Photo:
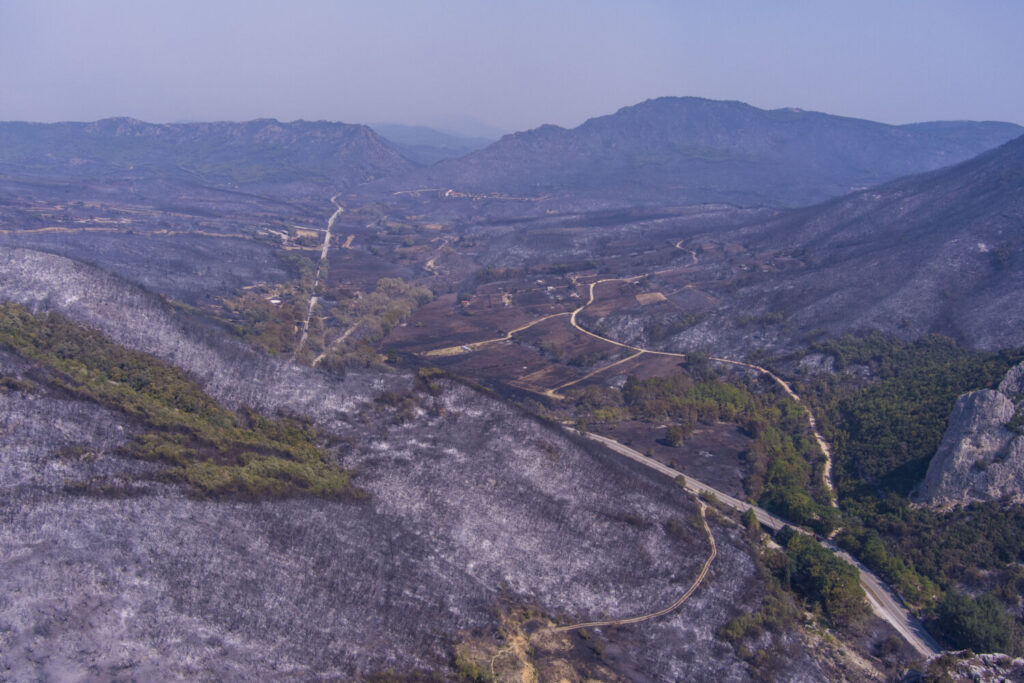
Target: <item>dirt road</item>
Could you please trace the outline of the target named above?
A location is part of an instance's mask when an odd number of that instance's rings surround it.
[[[570,314],[567,312],[562,312],[545,316],[537,319],[510,331],[502,337],[496,338],[460,345],[431,350],[418,354],[424,357],[451,356],[474,351],[482,346],[504,341],[510,340],[513,335],[545,321],[557,317]]]
[[[928,657],[941,653],[941,649],[919,621],[898,603],[898,599],[879,578],[854,558],[830,541],[824,540],[820,542],[850,564],[857,568],[860,574],[860,582],[873,612],[895,628],[919,654]],[[619,442],[604,436],[587,433],[587,437],[604,445],[618,453],[675,480],[681,476],[685,476],[685,489],[696,494],[713,495],[723,505],[742,512],[752,510],[760,523],[770,529],[777,530],[788,525],[786,521],[758,507],[737,499],[640,453]],[[805,533],[793,525],[789,525],[801,533]]]
[[[832,507],[838,507],[832,480],[832,461],[831,448],[818,429],[817,422],[812,412],[787,382],[765,368],[751,363],[718,357],[710,356],[711,361],[743,367],[754,370],[769,377],[779,385],[787,395],[799,405],[805,413],[813,435],[823,454],[825,461],[823,472],[823,484],[829,492],[829,499]],[[632,282],[646,276],[633,276],[625,278],[607,278],[590,283],[588,300],[571,313],[570,323],[576,330],[601,341],[638,352],[686,359],[688,354],[653,350],[619,342],[590,331],[581,326],[577,319],[578,315],[595,301],[595,287],[605,282],[617,281]]]
[[[820,542],[858,569],[863,587],[873,612],[895,628],[917,652],[926,657],[938,654],[941,650],[919,621],[900,605],[898,600],[882,581],[854,558],[839,549],[828,539]],[[806,413],[811,430],[825,457],[826,463],[823,474],[824,484],[831,493],[831,504],[837,506],[831,479],[831,449],[820,433],[814,415],[788,383],[764,367],[742,361],[710,356],[711,361],[744,367],[766,375],[776,382],[791,399],[798,403]],[[627,360],[646,354],[667,356],[687,359],[687,354],[647,349],[616,341],[585,329],[578,322],[578,314],[595,301],[595,286],[605,282],[616,281],[633,282],[645,276],[628,277],[603,279],[590,283],[588,300],[569,314],[571,326],[588,336],[635,352]],[[786,521],[760,508],[739,500],[696,480],[686,477],[686,489],[697,494],[712,494],[725,505],[742,512],[750,509],[762,525],[775,530],[787,525]],[[589,434],[588,437],[605,445],[614,451],[674,479],[682,473],[607,437]],[[472,352],[481,345],[510,339],[513,334],[554,317],[566,314],[562,313],[541,318],[510,332],[503,337],[458,347],[452,347],[425,352],[425,356]],[[621,362],[617,362],[593,372],[591,376]]]
[[[324,234],[324,239],[320,259],[317,264],[307,312],[303,325],[300,339],[296,348],[296,353],[302,349],[308,335],[308,330],[313,310],[317,302],[318,298],[315,294],[320,278],[322,265],[326,262],[331,236],[331,231],[336,220],[344,211],[344,207],[337,203],[337,195],[331,197],[331,202],[337,207],[335,211],[328,220],[327,227]]]
[[[700,571],[688,590],[674,602],[670,605],[658,611],[647,614],[624,618],[581,623],[553,628],[552,632],[563,632],[581,629],[632,624],[639,623],[666,615],[678,609],[696,590],[706,577],[711,565],[717,554],[717,549],[713,535],[708,525],[705,513],[706,505],[698,499],[699,511],[704,530],[708,538],[711,550]]]

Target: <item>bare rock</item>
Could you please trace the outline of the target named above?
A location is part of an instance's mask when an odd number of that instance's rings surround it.
[[[918,681],[939,679],[959,682],[986,683],[1000,683],[1024,680],[1024,659],[1011,657],[1002,653],[976,654],[967,651],[943,653],[930,659],[924,668],[928,676],[927,680],[920,672],[910,672],[901,679],[902,683],[914,683]]]
[[[999,392],[1012,397],[1017,394],[1024,394],[1024,361],[1013,368],[1008,372],[999,386],[998,390]]]
[[[1020,364],[1008,372],[998,391],[988,390],[975,391],[961,396],[953,409],[946,432],[915,498],[933,507],[946,508],[965,503],[1007,499],[1017,502],[1024,501],[1024,437],[1006,426],[1015,416],[1016,408],[1013,398],[1019,394],[1024,377],[1024,364]]]

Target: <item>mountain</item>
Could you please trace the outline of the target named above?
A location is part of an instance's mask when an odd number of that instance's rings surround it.
[[[490,643],[518,619],[531,630],[554,618],[564,622],[649,612],[674,601],[697,574],[710,548],[697,516],[698,503],[670,480],[441,375],[426,381],[407,371],[352,370],[343,378],[265,356],[122,280],[79,262],[30,250],[0,249],[0,303],[0,334],[0,592],[0,670],[16,679],[81,678],[284,679],[394,680],[384,670],[454,679],[454,653],[477,642]],[[750,680],[757,671],[721,635],[726,624],[761,601],[769,580],[741,526],[716,512],[707,513],[717,552],[706,582],[682,609],[642,628],[543,639],[533,655],[564,672],[578,666],[604,680],[678,680],[698,671],[726,681]],[[363,495],[356,499],[301,495],[205,495],[172,476],[189,449],[216,453],[215,461],[192,463],[200,472],[270,462],[267,441],[278,451],[293,452],[297,443],[350,472]],[[758,640],[771,650],[770,671],[791,680],[836,678],[837,666],[806,646],[795,625],[782,621]],[[130,454],[159,437],[166,455],[141,459]],[[274,465],[293,488],[298,461]],[[28,335],[28,330],[49,325],[62,332]],[[256,431],[270,438],[253,446]]]
[[[730,203],[746,206],[796,206],[807,205],[910,174],[955,164],[996,146],[1024,132],[1020,125],[992,122],[943,122],[897,126],[794,109],[763,110],[743,103],[692,98],[661,98],[626,107],[611,115],[591,119],[571,130],[550,125],[507,136],[490,146],[458,160],[449,160],[386,184],[390,188],[447,187],[461,192],[524,195],[575,193],[625,202]]]
[[[442,160],[461,157],[469,153],[485,147],[495,141],[491,138],[462,136],[422,126],[410,126],[395,124],[372,124],[373,130],[385,139],[406,158],[420,165],[427,166]]]
[[[823,333],[830,335],[874,329],[908,340],[930,333],[942,333],[971,348],[991,350],[1024,345],[1024,166],[1024,136],[957,166],[903,179],[810,208],[784,213],[775,219],[737,230],[706,235],[707,239],[738,244],[762,266],[736,264],[718,303],[701,323],[680,335],[675,342],[711,348],[780,348]],[[750,320],[770,319],[770,324],[752,326]]]
[[[68,178],[101,178],[105,180],[169,178],[222,187],[257,189],[297,183],[319,185],[335,191],[377,178],[410,170],[414,166],[366,126],[339,123],[298,121],[283,123],[269,118],[240,123],[228,122],[173,124],[153,124],[126,118],[112,118],[89,123],[63,123],[47,124],[16,122],[0,123],[0,174],[22,177]]]

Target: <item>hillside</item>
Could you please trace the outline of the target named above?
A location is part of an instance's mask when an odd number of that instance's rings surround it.
[[[821,600],[818,565],[831,555],[808,537],[775,552],[735,514],[709,505],[709,540],[694,499],[676,484],[709,476],[717,489],[784,510],[788,520],[822,530],[839,518],[828,505],[827,464],[809,437],[807,414],[746,368],[653,352],[705,350],[735,360],[788,351],[847,332],[874,329],[909,340],[938,331],[980,350],[1022,344],[1024,136],[968,161],[797,210],[660,203],[692,201],[681,178],[702,177],[726,201],[784,204],[799,193],[839,191],[850,168],[877,180],[883,164],[942,162],[1006,128],[1003,124],[935,123],[902,127],[703,100],[659,100],[565,131],[551,127],[511,137],[464,158],[418,171],[367,128],[302,122],[157,126],[126,120],[7,129],[0,191],[0,517],[0,636],[0,671],[33,678],[177,676],[183,678],[370,679],[374,672],[473,677],[514,653],[525,675],[535,665],[541,679],[885,680],[909,663],[909,650],[885,624]],[[537,136],[552,142],[521,157],[541,166],[531,181],[516,162],[493,169],[566,194],[559,203],[507,201],[514,189],[480,184],[482,195],[414,192],[379,200],[384,183],[460,167]],[[545,626],[655,612],[686,591],[709,556],[709,572],[686,603],[658,620],[549,638]],[[564,430],[560,423],[585,425],[685,474],[675,482]],[[837,443],[833,454],[844,527],[861,519],[846,503],[847,444]],[[891,573],[884,578],[935,620],[934,595]],[[836,382],[867,383],[859,364]],[[816,178],[807,167],[813,145],[820,146]],[[949,643],[992,642],[947,633]]]
[[[804,206],[908,174],[936,169],[968,159],[1024,132],[1018,125],[990,122],[943,122],[898,126],[793,109],[763,110],[738,102],[685,98],[659,98],[621,109],[614,114],[591,119],[571,130],[549,125],[505,137],[485,149],[385,183],[389,188],[447,187],[463,192],[536,196],[569,193],[628,201],[687,203],[725,202],[745,206]]]
[[[153,124],[126,118],[112,118],[89,123],[64,123],[46,124],[15,122],[0,123],[0,174],[25,178],[97,179],[152,182],[157,179],[171,179],[195,184],[264,191],[296,184],[303,186],[311,184],[334,192],[367,181],[411,169],[412,165],[367,127],[340,123],[298,121],[286,123],[267,118],[240,123],[228,122],[171,124]]]
[[[745,354],[754,349],[784,350],[817,338],[873,329],[908,341],[929,333],[942,333],[971,348],[991,350],[1024,345],[1024,245],[1019,234],[1024,215],[1024,136],[955,167],[908,178],[747,227],[705,235],[708,240],[741,244],[747,253],[774,260],[770,266],[734,265],[731,271],[719,269],[718,305],[708,309],[704,321],[674,338],[676,347],[719,349]]]
[[[697,504],[675,484],[464,386],[441,378],[425,383],[403,372],[359,371],[340,378],[263,356],[117,278],[66,258],[24,250],[0,250],[0,300],[17,302],[39,316],[34,322],[11,306],[0,356],[0,520],[0,588],[0,671],[18,678],[169,677],[215,680],[266,677],[287,680],[326,676],[360,680],[388,669],[450,675],[454,648],[469,631],[487,638],[501,626],[495,608],[520,604],[559,620],[645,612],[670,603],[693,578],[708,552],[707,539],[694,523]],[[720,635],[723,626],[764,594],[754,552],[738,524],[710,515],[718,553],[705,584],[683,609],[646,627],[570,639],[562,657],[631,680],[672,680],[700,670],[720,680],[749,680],[757,665],[794,679],[826,679],[838,673],[806,650],[796,625],[757,638],[772,653],[768,660],[741,659]],[[155,429],[224,429],[250,422],[278,458],[289,451],[279,417],[310,420],[323,459],[354,474],[362,500],[333,500],[289,495],[274,499],[198,496],[162,474],[163,461],[129,457],[131,443]],[[61,336],[94,349],[61,360],[61,345],[39,327],[55,312],[67,317]],[[170,406],[189,414],[192,399],[200,402],[211,423],[160,421]],[[186,387],[165,392],[162,380],[147,385],[136,368]],[[246,466],[259,460],[230,450],[213,457],[239,457]],[[255,443],[236,429],[235,443]]]
[[[274,248],[323,227],[336,208],[329,199],[365,181],[414,168],[368,127],[325,122],[259,120],[242,123],[149,124],[130,119],[108,119],[91,123],[0,123],[0,244],[41,249],[102,265],[166,295],[195,304],[214,290],[219,297],[255,281],[279,282],[295,272],[281,257],[297,256]]]

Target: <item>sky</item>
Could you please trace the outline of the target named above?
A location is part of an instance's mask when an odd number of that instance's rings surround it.
[[[551,123],[569,127],[656,96],[692,96],[743,101],[762,108],[795,107],[892,123],[959,119],[1024,121],[1024,3],[1019,0],[733,0],[362,0],[203,0],[0,0],[0,120],[85,121],[120,115],[156,122],[274,118],[427,125],[469,134],[496,134]]]

